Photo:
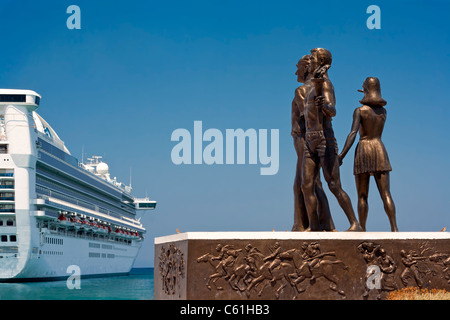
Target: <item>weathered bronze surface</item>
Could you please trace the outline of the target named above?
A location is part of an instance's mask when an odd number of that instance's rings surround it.
[[[348,231],[363,231],[354,213],[350,198],[342,188],[340,179],[338,149],[332,126],[332,119],[336,114],[335,104],[336,100],[333,86],[328,76],[328,70],[331,66],[332,56],[328,50],[321,48],[312,49],[310,55],[302,59],[297,66],[297,75],[299,83],[304,81],[304,85],[297,90],[293,105],[292,130],[298,158],[297,171],[294,187],[295,200],[294,231],[313,231],[330,230],[334,228],[320,184],[319,171],[322,167],[322,172],[330,190],[336,198],[347,217],[350,224]],[[304,142],[299,142],[299,136],[304,132]],[[303,202],[307,216],[307,220],[302,213]],[[297,185],[301,184],[301,192]],[[303,150],[299,151],[302,143]],[[302,126],[304,122],[304,130]]]
[[[368,212],[368,205],[367,200],[368,196],[370,175],[374,177],[377,186],[390,222],[392,232],[398,231],[395,206],[390,191],[390,181],[389,172],[392,171],[387,152],[381,138],[386,120],[387,113],[385,108],[386,102],[382,97],[380,83],[377,77],[368,77],[363,84],[363,90],[357,90],[364,93],[364,97],[360,102],[362,106],[355,109],[353,116],[353,121],[350,134],[348,136],[344,147],[339,156],[339,160],[341,164],[344,158],[355,141],[356,136],[359,130],[360,139],[355,151],[354,164],[354,172],[358,197],[358,209],[359,221],[363,229],[366,230],[366,223]]]
[[[308,86],[310,83],[309,80],[308,83],[300,86],[295,90],[295,95],[292,104],[292,135],[297,156],[296,176],[294,182],[294,224],[291,231],[306,231],[309,227],[309,222],[302,190],[301,189],[303,162],[303,157],[305,146],[305,128],[304,105],[304,101]],[[328,200],[321,184],[320,175],[317,175],[315,182],[315,193],[318,203],[317,209],[319,217],[320,229],[327,231],[333,231],[335,228],[331,215],[329,207]],[[298,62],[296,75],[298,83],[306,83],[310,78],[310,73],[308,72],[310,61],[310,56],[306,55]]]
[[[177,276],[181,282],[179,286],[175,284],[177,280],[170,280],[172,290],[164,290],[167,277],[155,270],[155,299],[178,299],[239,300],[276,299],[289,300],[294,299],[309,300],[313,299],[330,300],[342,299],[361,300],[385,299],[390,291],[412,286],[421,288],[450,290],[450,238],[446,232],[443,238],[427,237],[410,239],[406,237],[395,238],[375,236],[372,240],[369,233],[357,233],[365,236],[349,238],[342,237],[343,233],[330,233],[337,236],[325,238],[309,232],[307,237],[286,239],[282,236],[271,238],[245,237],[241,239],[226,238],[196,239],[187,239],[156,244],[155,252],[162,252],[171,246],[179,250],[186,262],[184,276]],[[155,265],[160,265],[160,270],[167,270],[161,259],[166,259],[165,254],[155,254]]]
[[[165,245],[159,246],[158,251],[159,255],[155,261],[158,261],[155,268],[155,278],[158,278],[158,287],[157,289],[155,283],[155,291],[164,293],[165,299],[186,299],[186,264],[185,255],[186,247],[182,245],[179,247],[171,243]]]

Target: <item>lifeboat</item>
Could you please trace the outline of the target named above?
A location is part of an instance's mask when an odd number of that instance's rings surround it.
[[[107,234],[108,232],[108,230],[106,226],[105,225],[97,224],[97,232],[103,234]]]
[[[99,231],[100,229],[98,224],[94,221],[90,221],[89,224],[91,227],[91,228],[95,233]]]
[[[72,225],[72,223],[65,215],[61,214],[58,218],[58,220],[59,224],[60,224],[67,227]]]
[[[134,233],[124,229],[120,228],[116,228],[114,232],[115,235],[124,238],[129,239],[133,239],[134,235],[133,235]]]
[[[139,235],[138,232],[132,232],[131,235],[132,239],[136,240],[139,239]]]
[[[110,231],[109,227],[105,226],[106,225],[101,225],[101,229],[103,234],[109,234]]]
[[[92,228],[92,227],[89,222],[90,221],[84,220],[82,220],[81,223],[82,228],[86,231],[90,231]]]
[[[79,230],[81,228],[82,224],[81,220],[77,217],[75,217],[72,219],[73,223],[73,227],[77,230]]]

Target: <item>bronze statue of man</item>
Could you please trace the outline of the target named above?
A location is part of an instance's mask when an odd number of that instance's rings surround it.
[[[301,189],[301,181],[303,165],[303,154],[305,146],[305,131],[304,108],[304,100],[307,89],[305,84],[296,88],[294,98],[292,102],[292,130],[291,134],[293,137],[294,145],[297,155],[297,159],[296,174],[294,182],[294,224],[291,231],[304,231],[309,229],[309,222],[306,209],[302,190]],[[331,215],[329,207],[328,200],[324,191],[320,180],[320,176],[316,176],[315,193],[318,200],[318,209],[320,229],[326,231],[333,231],[335,228]],[[313,75],[308,72],[310,60],[310,55],[304,55],[297,64],[297,69],[296,74],[298,83],[304,83]]]
[[[364,93],[364,98],[359,102],[363,105],[355,109],[353,116],[353,121],[351,131],[347,138],[346,142],[342,151],[339,156],[340,164],[354,143],[357,132],[359,131],[360,139],[355,151],[354,166],[354,172],[358,196],[358,210],[359,220],[363,229],[366,230],[366,223],[368,212],[368,193],[370,176],[374,177],[381,197],[383,202],[385,211],[388,216],[392,232],[398,231],[396,220],[396,215],[395,206],[390,191],[390,181],[389,172],[392,171],[387,152],[381,138],[385,123],[387,113],[385,108],[386,102],[381,95],[381,89],[379,79],[375,77],[368,77],[363,84],[363,90],[357,90]]]
[[[313,77],[307,81],[307,91],[305,97],[305,107],[304,112],[306,133],[305,134],[305,145],[303,159],[302,182],[302,189],[304,196],[309,222],[309,229],[312,231],[319,231],[320,227],[317,210],[317,198],[315,192],[315,186],[320,167],[322,168],[323,174],[330,190],[336,198],[339,204],[345,213],[350,224],[348,231],[363,231],[357,219],[353,210],[350,198],[342,188],[340,179],[339,162],[337,152],[337,144],[332,127],[332,117],[336,116],[334,87],[328,77],[328,69],[331,65],[332,59],[331,53],[327,50],[322,48],[311,49],[311,59],[309,67],[309,72],[313,74]]]

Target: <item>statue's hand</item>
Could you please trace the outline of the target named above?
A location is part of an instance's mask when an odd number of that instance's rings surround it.
[[[330,67],[330,65],[326,65],[322,66],[319,66],[314,72],[314,78],[323,78],[324,75]]]
[[[324,104],[324,97],[322,96],[319,96],[315,97],[315,106],[319,108],[323,108]]]
[[[340,155],[339,153],[338,158],[340,167],[343,163],[343,158],[344,158],[341,153]]]

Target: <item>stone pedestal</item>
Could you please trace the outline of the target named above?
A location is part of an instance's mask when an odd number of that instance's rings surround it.
[[[317,299],[326,300],[349,299],[353,300],[366,299],[384,299],[390,291],[407,287],[433,288],[450,290],[450,234],[446,232],[308,232],[189,232],[155,238],[155,299],[208,300],[250,300],[299,299],[306,300]]]

